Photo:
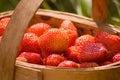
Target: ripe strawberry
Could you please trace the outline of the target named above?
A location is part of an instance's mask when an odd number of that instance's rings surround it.
[[[101,63],[100,66],[102,66],[107,65],[113,63],[110,61],[105,61]]]
[[[21,44],[21,52],[33,52],[40,53],[40,49],[38,43],[38,36],[37,36],[33,33],[25,33]]]
[[[0,36],[2,36],[4,32],[6,27],[4,27],[0,26]]]
[[[60,28],[60,29],[65,30],[69,30],[69,29],[77,32],[77,28],[75,26],[72,22],[73,21],[67,20],[65,20],[61,23]]]
[[[112,62],[115,62],[120,61],[120,53],[115,54],[112,58]]]
[[[80,54],[78,56],[79,61],[82,62],[99,62],[104,61],[104,60],[107,55],[107,50],[101,43],[87,42],[87,43],[82,46],[84,47],[81,47]]]
[[[80,53],[80,47],[78,46],[72,46],[70,47],[66,50],[65,57],[70,60],[77,62],[79,62],[78,58],[77,57]]]
[[[77,29],[73,23],[69,20],[64,20],[61,24],[59,29],[63,30],[68,34],[69,38],[69,46],[72,46],[73,45],[75,40],[78,36]]]
[[[77,46],[81,46],[82,47],[85,43],[90,42],[94,42],[95,40],[95,39],[92,35],[86,34],[87,35],[83,35],[79,37],[75,40],[75,45]]]
[[[71,46],[74,45],[75,41],[78,37],[78,35],[77,31],[72,30],[68,29],[70,30],[63,30],[68,34],[69,38],[69,45],[67,46]]]
[[[99,33],[97,36],[96,34],[95,41],[101,43],[108,49],[110,58],[116,54],[116,53],[120,51],[120,37],[119,36],[110,34],[106,32],[103,32]]]
[[[62,62],[56,67],[63,68],[79,68],[79,64],[73,61],[67,60],[66,60]]]
[[[68,47],[69,38],[67,34],[62,30],[54,28],[50,29],[41,36],[38,41],[39,43],[40,49],[41,47],[42,52],[46,53],[50,52],[48,53],[61,53],[65,51]]]
[[[80,68],[87,68],[98,67],[99,65],[95,62],[85,62],[80,64]]]
[[[5,30],[8,23],[10,19],[10,17],[4,17],[6,18],[2,18],[0,21],[0,36],[2,36]]]
[[[29,29],[28,27],[27,33],[34,33],[38,36],[40,36],[46,31],[52,27],[46,23],[37,23],[31,26],[30,27]]]
[[[43,64],[42,59],[40,55],[41,54],[30,52],[23,52],[18,56],[17,60],[21,60],[19,61],[24,60],[24,57],[26,59],[28,63],[39,64]]]
[[[5,26],[6,27],[10,19],[10,17],[5,17],[1,19],[0,20],[0,26]]]
[[[64,61],[66,59],[62,56],[57,54],[52,53],[54,54],[49,55],[48,57],[44,58],[43,63],[45,65],[53,66],[57,66],[60,62]]]
[[[27,62],[27,59],[24,57],[17,57],[16,60],[19,61],[23,62]]]

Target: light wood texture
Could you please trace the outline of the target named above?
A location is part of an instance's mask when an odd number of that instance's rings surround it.
[[[15,71],[15,75],[14,80],[42,80],[42,74],[40,70],[27,67],[19,65],[17,65]]]
[[[43,76],[43,80],[120,80],[119,76],[120,72],[120,68],[119,66],[107,67],[104,66],[102,67],[89,68],[83,69],[85,68],[81,69],[66,69],[51,67],[37,65],[21,62],[16,62],[16,65],[27,67],[30,68],[28,67],[35,69],[41,70],[41,71],[43,75],[42,78]]]
[[[100,22],[106,23],[107,19],[107,14],[108,16],[107,12],[108,8],[107,10],[107,0],[99,0],[101,1],[97,0],[92,0],[92,18],[97,21],[102,21]],[[111,4],[111,6],[112,6],[112,5]]]
[[[33,0],[21,0],[17,6],[14,13],[13,14],[9,23],[7,27],[4,36],[3,34],[3,38],[0,44],[0,60],[1,58],[0,63],[0,80],[13,80],[14,74],[14,66],[16,58],[16,56],[19,46],[20,43],[23,35],[29,23],[29,22],[38,8],[42,2],[44,0],[34,0],[34,3]]]

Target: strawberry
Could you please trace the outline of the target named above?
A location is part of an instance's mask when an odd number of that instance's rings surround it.
[[[81,47],[80,54],[78,56],[79,61],[82,62],[99,62],[104,61],[105,57],[109,54],[107,54],[107,50],[101,43],[87,42],[87,43],[82,46],[84,47]]]
[[[72,46],[73,45],[75,40],[78,36],[77,29],[73,23],[69,20],[64,20],[61,24],[59,28],[59,29],[63,30],[68,34],[69,38],[69,46]]]
[[[77,29],[72,22],[73,21],[68,20],[64,20],[61,24],[59,28],[60,29],[66,31],[67,35],[68,33],[69,39],[69,45],[67,46],[69,46],[73,45],[75,40],[78,36]]]
[[[75,26],[72,22],[73,21],[68,20],[64,20],[61,24],[59,28],[63,30],[69,30],[69,29],[77,32],[77,28]]]
[[[72,30],[68,29],[70,30],[63,30],[68,34],[69,38],[69,46],[68,44],[69,47],[73,45],[74,45],[75,41],[78,37],[78,35],[77,31]]]
[[[80,68],[87,68],[98,67],[99,65],[95,62],[85,62],[80,64]]]
[[[56,66],[61,62],[65,60],[66,59],[62,56],[58,54],[52,53],[54,54],[52,54],[45,58],[44,59],[43,61],[44,65],[55,66]]]
[[[41,49],[43,53],[60,53],[65,52],[65,51],[68,47],[69,39],[68,35],[62,30],[56,28],[52,28],[50,29],[43,34],[39,39],[38,42]]]
[[[92,35],[86,34],[84,35],[83,35],[79,37],[75,40],[75,45],[77,46],[81,46],[82,47],[85,43],[90,42],[94,42],[95,40],[95,39]]]
[[[30,52],[22,52],[17,58],[17,60],[24,61],[26,59],[28,63],[39,64],[43,64],[42,59],[40,55],[41,54]],[[25,58],[25,59],[24,60],[24,58]]]
[[[100,66],[108,65],[109,64],[114,63],[110,61],[105,61],[101,63],[100,62]]]
[[[5,17],[1,19],[0,20],[0,26],[5,26],[5,28],[10,20],[10,17]]]
[[[77,62],[79,62],[78,58],[77,57],[80,53],[80,47],[78,46],[72,46],[70,47],[66,50],[65,57],[70,60]]]
[[[73,61],[69,60],[64,60],[66,61],[62,61],[57,67],[62,68],[79,68],[79,64]]]
[[[28,28],[26,32],[29,33],[34,33],[38,36],[40,36],[46,31],[52,27],[46,23],[37,23],[33,25]]]
[[[4,27],[0,26],[0,36],[2,36],[4,32],[6,27]]]
[[[10,17],[4,17],[6,18],[2,18],[0,21],[0,36],[2,36],[5,30],[8,23],[10,19]]]
[[[120,61],[120,52],[118,53],[116,53],[112,58],[112,62],[115,62]]]
[[[110,58],[116,54],[116,53],[120,51],[120,37],[116,35],[109,34],[108,32],[103,32],[99,33],[97,36],[96,34],[95,41],[96,42],[102,43],[106,48],[107,48],[109,53],[109,57],[107,58]]]
[[[16,60],[19,61],[23,62],[27,62],[27,59],[24,57],[17,57]]]
[[[35,33],[25,33],[21,44],[21,52],[33,52],[40,53],[41,52],[39,47],[38,40],[39,37],[34,34]]]

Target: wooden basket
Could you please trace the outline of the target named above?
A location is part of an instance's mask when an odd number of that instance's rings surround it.
[[[120,80],[119,76],[120,72],[120,65],[119,67],[120,62],[118,62],[104,66],[91,68],[81,69],[62,69],[53,67],[49,67],[41,65],[32,64],[16,61],[16,63],[15,63],[15,59],[18,48],[21,40],[26,29],[28,25],[29,20],[31,20],[29,24],[30,25],[31,25],[38,22],[44,22],[49,24],[53,26],[54,27],[58,27],[64,19],[66,19],[70,20],[74,23],[77,28],[80,35],[86,34],[87,33],[92,35],[96,35],[98,33],[102,31],[107,31],[113,34],[120,35],[120,29],[115,27],[114,26],[103,23],[104,22],[106,21],[106,16],[105,14],[102,18],[100,17],[99,16],[99,12],[96,12],[97,9],[93,10],[93,19],[89,18],[82,17],[74,14],[57,11],[48,10],[40,9],[35,13],[35,12],[37,8],[35,9],[29,10],[34,12],[30,12],[28,13],[32,13],[29,18],[24,16],[26,15],[22,13],[19,8],[20,5],[22,3],[22,9],[23,7],[23,5],[28,5],[21,2],[26,2],[27,4],[27,0],[21,0],[21,1],[16,10],[15,11],[11,11],[0,13],[0,18],[6,17],[8,16],[12,16],[10,21],[8,25],[4,35],[2,41],[0,45],[0,80],[43,80]],[[106,9],[104,4],[102,2],[105,2],[105,0],[100,0],[102,1],[97,4],[102,4],[104,7],[103,12],[106,12],[105,8]],[[93,5],[94,7],[94,2],[98,0],[93,0]],[[29,4],[31,1],[31,3],[34,1],[30,0],[29,0]],[[25,12],[25,8],[21,11]],[[33,13],[34,13],[36,14],[32,17]],[[37,3],[37,1],[41,1],[40,0],[36,0],[36,2]],[[30,7],[24,7],[27,9]],[[18,22],[21,23],[18,26]],[[33,6],[37,5],[34,3],[35,5],[33,5]],[[41,4],[36,4],[38,5],[38,6]],[[15,21],[18,20],[18,21],[19,22]],[[95,10],[95,15],[94,13]],[[15,26],[17,25],[18,27]],[[21,17],[21,21],[20,19]],[[14,41],[13,39],[14,37]]]

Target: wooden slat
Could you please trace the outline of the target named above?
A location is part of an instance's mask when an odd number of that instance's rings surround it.
[[[43,79],[44,80],[120,80],[119,76],[120,72],[120,67],[118,66],[113,66],[109,67],[105,66],[107,67],[103,66],[101,67],[87,68],[85,69],[81,68],[77,69],[73,68],[74,69],[68,69],[56,68],[48,66],[37,65],[21,62],[17,61],[16,64],[18,67],[21,66],[23,66],[29,68],[29,67],[35,69],[42,71],[43,77],[42,75]]]
[[[9,23],[7,27],[4,36],[3,34],[3,38],[0,44],[0,80],[13,80],[14,74],[14,69],[15,71],[14,67],[16,58],[16,56],[19,46],[20,43],[26,29],[29,23],[29,22],[38,8],[42,2],[44,0],[21,0],[17,6],[14,13],[13,14]]]
[[[40,70],[27,67],[19,65],[16,65],[15,74],[14,80],[42,80],[42,72]]]

